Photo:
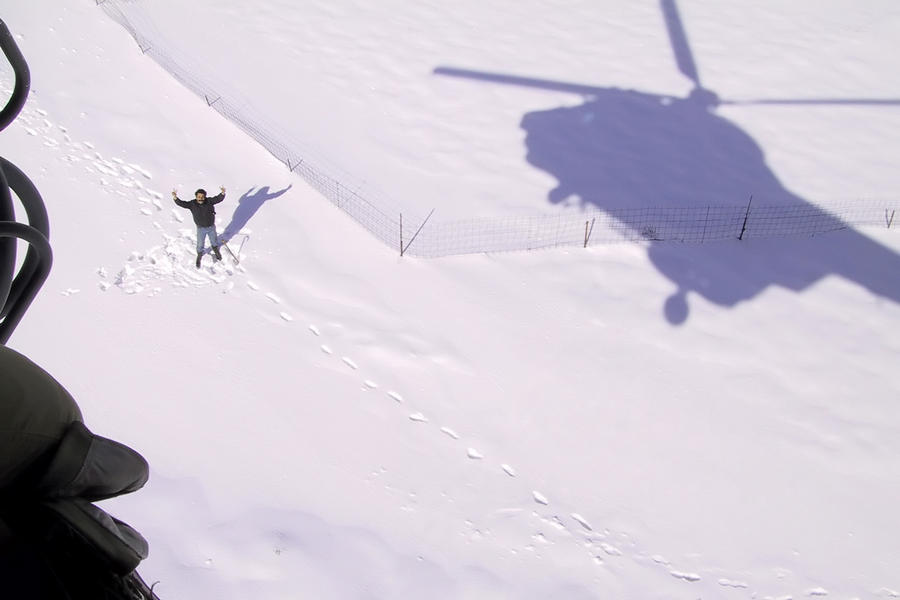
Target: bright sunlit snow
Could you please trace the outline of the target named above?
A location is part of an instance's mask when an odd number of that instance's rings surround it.
[[[151,464],[150,484],[104,506],[148,537],[152,556],[138,569],[163,600],[274,598],[900,598],[900,377],[900,240],[897,222],[822,236],[703,244],[631,244],[424,260],[407,257],[376,239],[160,67],[94,0],[36,0],[7,6],[2,15],[32,68],[32,94],[20,118],[0,135],[0,153],[31,176],[48,206],[55,257],[51,277],[8,344],[52,373],[75,396],[92,431],[135,447]],[[332,2],[121,0],[154,40],[302,145],[311,160],[336,165],[385,208],[447,221],[717,199],[741,205],[757,185],[788,203],[816,206],[867,198],[896,204],[900,148],[899,5],[892,1],[634,2]],[[236,257],[194,268],[194,224],[170,197],[228,188],[217,219]],[[660,106],[682,106],[694,87],[694,79],[723,101],[704,119],[635,118],[629,98],[659,98]],[[0,84],[7,97],[13,80],[4,64]],[[616,132],[612,144],[595,137],[600,130]],[[687,39],[669,34],[677,17]]]

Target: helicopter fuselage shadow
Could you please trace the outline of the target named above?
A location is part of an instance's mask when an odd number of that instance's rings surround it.
[[[833,216],[786,189],[765,162],[763,151],[754,140],[737,126],[713,112],[715,96],[701,89],[687,98],[673,98],[627,90],[596,88],[590,100],[581,105],[527,113],[520,124],[526,133],[527,162],[555,177],[559,184],[547,195],[550,203],[598,208],[625,226],[638,230],[647,223],[637,220],[635,208],[745,206],[752,194],[754,204],[771,210],[801,208],[807,218],[821,222],[822,230],[845,230],[814,243],[802,238],[776,238],[702,244],[678,244],[650,241],[649,256],[656,268],[676,285],[677,291],[664,303],[664,314],[671,324],[680,324],[688,318],[687,294],[692,291],[718,305],[730,307],[753,298],[772,284],[800,292],[830,274],[850,279],[874,293],[900,303],[900,255],[853,230]]]

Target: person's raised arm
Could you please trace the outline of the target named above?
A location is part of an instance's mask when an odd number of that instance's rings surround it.
[[[173,189],[172,192],[173,202],[174,200],[175,204],[181,207],[185,208],[189,208],[190,205],[189,202],[183,201],[178,198],[177,194],[177,190]]]
[[[214,197],[209,199],[212,204],[216,204],[221,202],[225,199],[226,191],[225,186],[220,186],[220,194]]]

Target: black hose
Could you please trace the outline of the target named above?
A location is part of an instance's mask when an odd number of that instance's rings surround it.
[[[0,239],[0,318],[2,318],[3,310],[9,296],[15,271],[16,251],[16,239]],[[15,222],[15,217],[9,185],[2,167],[0,167],[0,222]]]
[[[17,166],[0,156],[0,186],[7,187],[14,191],[25,209],[28,220],[28,224],[42,234],[44,238],[49,240],[50,234],[49,219],[45,205],[37,189],[28,177]],[[16,304],[33,274],[39,270],[39,264],[42,258],[37,252],[34,246],[30,246],[17,275],[9,284],[9,288],[4,305],[0,306],[0,319],[5,318],[9,311],[11,306]]]
[[[44,203],[38,191],[29,178],[17,166],[0,156],[0,344],[5,344],[48,276],[52,263],[52,252],[49,242],[49,220]],[[6,104],[0,112],[0,131],[6,128],[18,115],[26,102],[30,86],[30,73],[26,62],[6,24],[0,18],[0,47],[13,69],[15,76],[14,90]],[[29,246],[19,272],[15,273],[17,238],[28,242]],[[15,193],[26,212],[28,225],[16,222],[11,190]]]
[[[30,251],[34,250],[37,257],[36,268],[29,278],[25,281],[16,302],[9,306],[8,313],[0,325],[0,344],[5,345],[17,325],[25,313],[49,274],[52,263],[52,250],[49,242],[43,234],[33,227],[24,224],[13,222],[0,222],[0,238],[16,238],[24,240],[30,244]]]
[[[15,42],[11,33],[5,23],[0,18],[0,47],[15,72],[15,84],[13,92],[5,107],[0,112],[0,131],[6,128],[17,116],[26,102],[30,86],[30,72],[24,57]]]

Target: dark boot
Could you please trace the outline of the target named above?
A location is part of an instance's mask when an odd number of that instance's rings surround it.
[[[196,267],[198,270],[201,266],[202,253],[198,253],[197,256],[196,263]]]
[[[212,246],[212,249],[217,260],[219,261],[223,260],[219,250],[219,246]]]

